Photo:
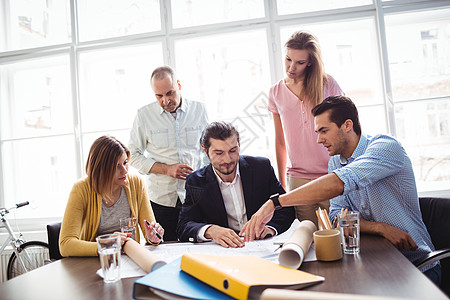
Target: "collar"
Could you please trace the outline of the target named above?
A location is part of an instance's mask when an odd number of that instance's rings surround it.
[[[176,109],[175,113],[176,113],[180,110],[184,112],[186,112],[187,108],[188,105],[186,100],[182,98],[181,94],[180,97],[181,105]],[[160,115],[166,112],[167,113],[172,114],[166,111],[160,106],[159,107],[160,111]]]
[[[362,133],[359,140],[358,144],[351,156],[351,157],[347,159],[342,155],[340,155],[340,161],[341,165],[345,165],[352,162],[353,161],[360,156],[363,155],[367,147],[369,141],[366,135]]]
[[[236,182],[239,177],[240,179],[239,161],[238,162],[236,168],[237,170],[234,178],[232,182],[224,182],[217,173],[214,167],[212,166],[213,171],[216,177],[219,184],[219,186],[227,186],[234,185]]]

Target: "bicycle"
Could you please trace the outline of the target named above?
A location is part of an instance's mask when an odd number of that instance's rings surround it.
[[[23,235],[19,231],[19,235],[17,238],[5,216],[13,209],[17,209],[24,206],[29,205],[28,201],[14,205],[16,207],[8,208],[0,208],[1,221],[0,228],[5,227],[9,234],[9,236],[5,241],[0,249],[0,256],[8,245],[11,245],[13,252],[10,257],[7,268],[7,278],[8,280],[22,274],[42,266],[49,258],[49,247],[47,243],[39,241],[31,241],[27,242],[23,239]]]

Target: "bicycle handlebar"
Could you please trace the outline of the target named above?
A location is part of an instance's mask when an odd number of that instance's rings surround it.
[[[29,201],[27,201],[20,203],[16,204],[16,208],[19,208],[24,206],[29,205]]]
[[[17,209],[24,206],[29,205],[29,201],[26,201],[21,203],[15,204],[15,207],[7,208],[0,208],[0,214],[3,219],[3,215],[4,216],[9,213],[9,210],[16,209]]]

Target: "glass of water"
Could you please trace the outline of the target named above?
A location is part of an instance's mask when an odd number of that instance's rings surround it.
[[[345,254],[356,254],[360,252],[360,223],[359,212],[354,211],[350,211],[346,212],[345,211],[338,214],[338,218],[342,240],[343,250]]]
[[[124,233],[131,233],[131,238],[135,240],[136,240],[136,229],[137,221],[135,217],[129,217],[127,218],[121,218],[120,220],[120,224],[121,232]]]
[[[106,235],[101,235],[96,238],[101,265],[103,274],[103,278],[105,283],[111,283],[120,280],[120,267],[121,243],[121,238],[119,234],[104,234]]]

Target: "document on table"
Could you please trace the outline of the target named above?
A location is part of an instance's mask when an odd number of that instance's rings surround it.
[[[139,277],[146,275],[147,273],[138,266],[131,258],[126,255],[122,254],[120,260],[120,278]],[[103,273],[102,268],[101,268],[97,270],[96,274],[103,278]]]
[[[274,251],[279,247],[279,243],[282,243],[287,240],[292,233],[298,226],[301,223],[296,219],[287,231],[277,236],[268,239],[246,242],[244,247],[240,248],[225,248],[212,241],[211,242],[193,243],[188,242],[182,243],[174,243],[162,244],[158,246],[148,246],[151,251],[162,259],[169,263],[170,262],[186,253],[194,253],[215,255],[234,256],[251,255],[260,257],[274,262],[278,262],[279,251]],[[305,261],[315,260],[315,253],[314,250],[307,253]]]
[[[263,240],[258,240],[245,243],[245,246],[241,248],[225,248],[213,242],[191,243],[192,242],[159,244],[158,246],[145,246],[153,253],[168,263],[169,263],[187,253],[191,253],[228,256],[241,256],[250,255],[260,257],[276,263],[278,263],[279,248],[279,244],[287,240],[295,229],[299,226],[300,222],[296,219],[287,231],[275,237]],[[121,278],[144,276],[145,272],[138,266],[126,255],[122,255],[120,267]],[[316,260],[314,248],[312,244],[303,261],[312,261]],[[101,269],[96,273],[101,276]]]

